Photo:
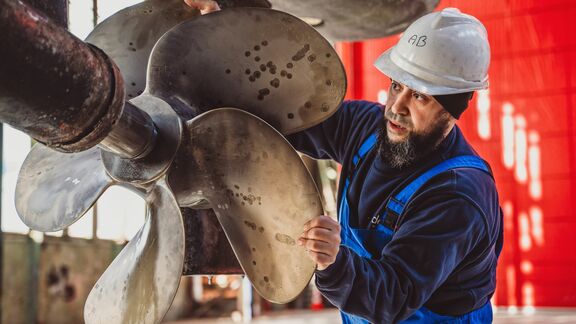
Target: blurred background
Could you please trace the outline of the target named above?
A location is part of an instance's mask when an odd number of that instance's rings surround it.
[[[497,290],[492,301],[496,307],[496,323],[576,323],[576,205],[576,48],[576,0],[514,0],[486,1],[442,0],[437,9],[455,7],[480,19],[487,28],[492,50],[489,90],[478,92],[459,123],[467,138],[493,168],[505,217],[505,247],[499,263]],[[1,188],[1,323],[83,323],[83,306],[87,295],[98,278],[115,256],[144,223],[145,202],[131,192],[119,187],[108,189],[88,215],[64,231],[45,234],[29,230],[17,216],[14,205],[15,184],[20,166],[33,143],[29,137],[5,125],[2,129]],[[182,277],[178,294],[165,321],[179,323],[273,322],[282,323],[335,323],[339,318],[338,314],[312,285],[296,300],[286,305],[271,304],[253,293],[249,282],[241,276]],[[363,99],[385,102],[389,80],[372,66],[379,54],[397,42],[397,35],[377,40],[335,43],[345,65],[348,79],[347,99]],[[69,30],[83,40],[95,25],[117,11],[141,1],[133,0],[69,0]],[[322,189],[326,211],[335,213],[335,188],[339,166],[329,161],[306,161]]]

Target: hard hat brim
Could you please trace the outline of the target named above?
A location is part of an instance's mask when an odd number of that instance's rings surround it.
[[[429,95],[445,95],[461,93],[485,89],[488,87],[488,81],[480,82],[473,86],[463,88],[459,88],[440,85],[431,82],[418,77],[408,72],[396,64],[391,57],[394,47],[392,47],[380,55],[373,65],[385,75],[415,91]]]

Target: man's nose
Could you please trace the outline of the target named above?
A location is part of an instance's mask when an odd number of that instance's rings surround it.
[[[409,114],[409,108],[408,108],[410,97],[410,91],[407,89],[405,89],[397,95],[395,100],[391,107],[392,112],[399,115],[403,115],[404,116]]]

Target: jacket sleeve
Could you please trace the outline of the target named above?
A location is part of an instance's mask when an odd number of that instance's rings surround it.
[[[327,299],[344,312],[362,317],[373,323],[395,323],[405,319],[421,308],[434,292],[448,277],[477,244],[486,239],[484,219],[481,212],[469,201],[456,195],[438,195],[425,202],[426,207],[411,212],[395,234],[391,242],[385,247],[379,260],[363,258],[342,245],[335,263],[324,270],[316,272],[317,286]]]
[[[326,120],[319,124],[306,130],[287,136],[288,141],[295,147],[295,149],[316,159],[332,159],[342,164],[346,154],[350,154],[357,143],[367,137],[382,118],[382,112],[383,107],[379,104],[366,101],[345,101],[336,112]]]

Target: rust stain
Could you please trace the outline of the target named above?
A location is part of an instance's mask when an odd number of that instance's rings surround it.
[[[288,235],[280,233],[278,233],[275,235],[275,239],[281,243],[289,245],[294,246],[295,244],[296,243],[294,239]]]
[[[244,221],[244,224],[249,227],[253,230],[256,230],[257,229],[257,225],[255,223],[247,221]]]
[[[305,44],[303,48],[298,51],[292,58],[293,61],[298,61],[302,59],[306,56],[306,53],[310,50],[310,46],[309,44]]]

